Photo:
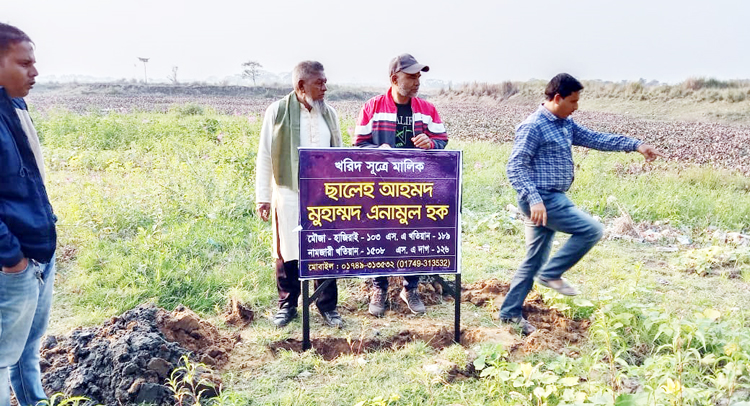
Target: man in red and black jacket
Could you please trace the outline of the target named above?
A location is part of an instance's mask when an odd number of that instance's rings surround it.
[[[426,150],[435,149],[444,149],[448,141],[446,130],[434,105],[416,96],[419,90],[421,73],[429,71],[429,66],[419,64],[411,54],[403,54],[394,58],[390,64],[390,76],[391,88],[384,94],[370,99],[363,107],[357,120],[355,145],[360,147],[379,148],[418,148]],[[422,315],[425,311],[425,307],[419,296],[417,289],[419,276],[404,276],[404,286],[400,295],[413,313]],[[376,277],[373,282],[373,291],[370,298],[369,313],[381,318],[385,313],[385,304],[387,295],[388,281],[387,277]]]

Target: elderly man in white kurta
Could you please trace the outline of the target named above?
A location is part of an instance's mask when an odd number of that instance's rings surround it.
[[[256,168],[256,192],[257,212],[264,221],[272,219],[273,237],[273,254],[276,261],[276,277],[279,296],[279,310],[273,320],[277,327],[284,327],[297,315],[297,303],[301,290],[299,280],[299,252],[297,227],[299,216],[298,185],[299,147],[342,147],[342,139],[335,110],[324,102],[327,81],[322,64],[312,61],[298,63],[293,72],[294,91],[282,99],[271,104],[266,111],[261,131]],[[325,322],[332,327],[343,327],[343,321],[336,310],[337,300],[337,287],[334,280],[321,293],[315,302]],[[315,286],[320,285],[317,279]]]

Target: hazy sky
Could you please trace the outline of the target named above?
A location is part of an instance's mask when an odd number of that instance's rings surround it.
[[[268,72],[288,72],[300,60],[315,59],[324,63],[330,83],[356,83],[387,84],[387,65],[393,56],[407,51],[432,68],[424,77],[456,82],[546,79],[563,70],[582,79],[681,81],[693,75],[723,79],[750,78],[750,2],[743,0],[576,0],[492,1],[452,0],[411,1],[385,0],[368,1],[354,0],[244,0],[0,0],[0,21],[17,25],[35,40],[38,67],[42,75],[82,75],[130,79],[143,77],[143,67],[136,57],[149,57],[149,77],[165,80],[172,66],[179,66],[179,79],[193,80],[224,77],[240,73],[242,61],[258,60]]]

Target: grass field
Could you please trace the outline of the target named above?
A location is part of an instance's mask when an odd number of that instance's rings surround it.
[[[265,316],[243,329],[223,327],[243,337],[223,375],[224,392],[217,404],[326,405],[730,405],[750,399],[750,310],[750,248],[741,233],[750,234],[750,179],[740,171],[726,166],[696,165],[678,158],[644,165],[641,155],[575,150],[576,180],[570,196],[580,207],[601,218],[611,231],[624,218],[643,229],[670,230],[653,239],[619,238],[615,230],[566,276],[581,287],[582,295],[572,300],[540,289],[545,305],[574,320],[591,320],[586,343],[560,351],[527,352],[523,357],[494,340],[437,348],[417,339],[401,347],[349,352],[330,360],[312,352],[270,351],[268,345],[300,336],[300,321],[278,331]],[[77,325],[94,325],[146,301],[171,310],[181,303],[216,323],[229,298],[240,299],[262,316],[274,313],[276,293],[271,263],[269,226],[254,216],[254,171],[260,115],[226,114],[196,104],[172,106],[167,112],[78,113],[52,109],[34,114],[44,146],[49,173],[48,190],[59,218],[59,273],[51,332],[61,335]],[[464,150],[463,219],[463,280],[465,284],[496,278],[507,284],[524,255],[522,224],[505,208],[516,201],[504,171],[511,144],[481,137],[460,136],[448,148]],[[378,325],[366,315],[366,303],[360,296],[364,281],[347,279],[340,284],[348,327],[338,332],[324,327],[313,317],[313,334],[355,341],[360,336],[398,331],[401,325],[449,323],[453,303],[429,306],[427,317],[395,316]],[[481,307],[463,303],[463,322],[508,332],[496,321],[496,303]],[[446,108],[446,121],[456,128],[478,125],[462,121],[461,105]],[[342,129],[352,128],[354,117],[342,113]],[[491,121],[496,111],[481,112]]]

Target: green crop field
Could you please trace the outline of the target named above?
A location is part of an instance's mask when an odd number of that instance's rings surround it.
[[[59,220],[58,274],[50,333],[62,338],[77,326],[96,326],[145,302],[171,311],[183,304],[226,335],[240,338],[223,366],[211,367],[222,383],[218,397],[201,396],[201,404],[276,405],[741,405],[750,402],[750,190],[747,124],[705,119],[714,103],[692,100],[703,115],[690,122],[629,116],[604,108],[603,98],[595,98],[592,110],[576,113],[587,126],[642,137],[663,149],[671,159],[645,164],[639,154],[575,150],[576,178],[569,196],[583,209],[600,218],[607,228],[606,237],[566,277],[581,288],[581,296],[566,299],[547,289],[535,287],[534,305],[561,321],[581,326],[573,340],[560,325],[526,337],[497,321],[498,297],[480,304],[461,302],[463,344],[437,343],[427,339],[432,328],[452,329],[453,303],[447,299],[429,306],[425,317],[397,313],[379,321],[367,315],[366,280],[340,280],[340,306],[347,325],[342,331],[324,327],[319,316],[312,311],[312,334],[317,351],[300,352],[295,346],[301,338],[301,320],[277,330],[269,319],[277,307],[269,225],[255,216],[255,160],[262,112],[269,100],[227,108],[232,98],[174,103],[164,110],[126,107],[105,110],[108,98],[77,109],[66,108],[65,100],[47,101],[43,93],[29,100],[44,147],[48,174],[47,188]],[[514,215],[515,193],[504,174],[515,124],[535,108],[533,103],[489,101],[462,95],[435,99],[453,137],[447,147],[464,151],[462,278],[468,290],[489,282],[505,287],[525,254],[522,222]],[[255,319],[243,328],[226,324],[221,317],[231,299],[255,311]],[[172,377],[176,404],[196,404],[199,390],[188,384],[193,375],[182,373]],[[351,142],[351,130],[360,101],[336,101],[346,142]],[[202,369],[192,357],[180,370]],[[742,97],[731,108],[740,112],[749,102]]]

